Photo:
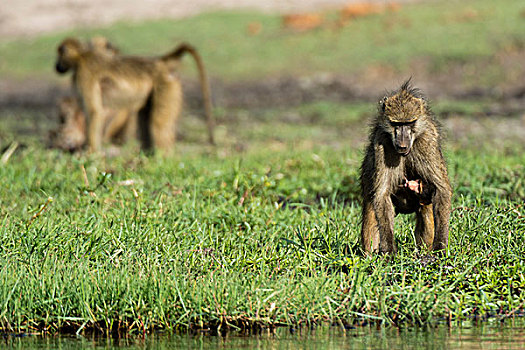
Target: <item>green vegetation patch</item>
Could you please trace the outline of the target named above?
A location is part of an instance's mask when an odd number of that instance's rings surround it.
[[[525,184],[519,174],[523,174],[525,159],[522,151],[481,153],[470,150],[449,151],[447,155],[455,192],[451,222],[450,249],[445,256],[432,259],[416,249],[413,236],[414,221],[410,216],[397,216],[395,228],[399,254],[393,258],[360,256],[358,245],[360,215],[358,173],[361,152],[346,146],[337,151],[327,144],[299,145],[292,139],[276,153],[271,143],[224,157],[225,149],[207,150],[201,147],[192,150],[182,142],[177,156],[166,159],[130,155],[106,159],[66,154],[31,145],[15,154],[0,170],[2,181],[0,200],[0,327],[5,331],[28,332],[35,330],[74,332],[90,329],[136,333],[155,330],[183,330],[191,328],[234,329],[285,325],[296,326],[328,322],[342,325],[376,323],[400,325],[423,325],[493,316],[503,319],[523,313],[525,290],[525,235]]]

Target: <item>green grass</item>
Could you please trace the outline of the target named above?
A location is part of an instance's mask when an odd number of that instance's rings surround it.
[[[216,150],[204,146],[205,125],[184,118],[185,141],[178,145],[176,157],[166,158],[136,156],[130,148],[119,158],[75,156],[41,148],[39,139],[23,139],[28,147],[15,153],[6,165],[0,167],[0,312],[0,326],[4,331],[31,332],[35,330],[74,332],[90,329],[136,333],[161,329],[172,331],[193,328],[232,329],[282,325],[297,326],[327,322],[341,324],[430,325],[447,321],[456,322],[492,316],[501,319],[524,313],[525,292],[525,219],[524,146],[516,143],[510,148],[446,147],[450,176],[455,191],[448,254],[426,265],[413,240],[414,219],[410,216],[397,216],[395,228],[399,254],[392,259],[360,256],[358,245],[360,212],[358,174],[364,136],[363,118],[373,112],[375,106],[317,103],[289,109],[269,109],[258,111],[223,111],[220,117],[223,135]],[[353,133],[360,133],[362,137],[342,137]],[[290,114],[304,118],[297,122]],[[1,133],[10,135],[5,126]]]
[[[371,64],[406,70],[417,59],[428,59],[436,73],[447,73],[450,64],[463,63],[465,79],[487,84],[504,79],[504,73],[499,69],[487,70],[483,63],[498,52],[522,47],[525,40],[522,15],[523,5],[520,0],[507,0],[496,2],[490,0],[448,1],[404,5],[398,12],[381,14],[358,19],[341,29],[333,29],[335,13],[327,13],[329,24],[324,28],[304,33],[294,33],[283,29],[279,16],[250,13],[211,13],[185,19],[152,21],[143,23],[119,23],[102,29],[79,29],[72,31],[54,33],[28,40],[4,41],[0,43],[0,75],[21,78],[35,75],[50,78],[54,76],[53,67],[56,46],[64,37],[72,35],[85,38],[95,35],[106,35],[126,53],[150,55],[164,53],[180,41],[185,40],[195,44],[201,51],[212,76],[228,80],[266,77],[270,75],[289,74],[308,74],[319,71],[327,71],[345,74],[360,72]],[[262,30],[259,35],[249,36],[247,26],[253,22],[261,22]]]

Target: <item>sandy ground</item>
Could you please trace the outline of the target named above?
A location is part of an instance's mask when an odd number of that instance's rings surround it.
[[[359,2],[359,0],[220,0],[88,0],[2,0],[0,4],[0,38],[6,38],[29,37],[47,32],[81,26],[91,26],[107,24],[119,20],[138,20],[158,18],[178,18],[203,12],[228,9],[254,9],[266,12],[292,13],[326,9],[354,2]],[[370,2],[388,2],[385,0],[366,0]]]

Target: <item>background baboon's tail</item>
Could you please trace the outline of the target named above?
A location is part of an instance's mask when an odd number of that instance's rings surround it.
[[[162,61],[166,61],[174,59],[179,59],[186,53],[190,53],[193,57],[196,63],[199,72],[200,84],[204,102],[205,114],[209,135],[209,141],[211,144],[215,144],[213,132],[214,126],[214,120],[212,114],[212,110],[211,97],[208,79],[204,65],[200,56],[196,49],[191,45],[186,43],[182,43],[172,52],[161,57]]]

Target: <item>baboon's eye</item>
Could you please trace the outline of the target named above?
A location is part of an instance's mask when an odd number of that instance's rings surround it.
[[[410,126],[411,127],[415,125],[416,121],[415,119],[414,121],[408,122],[396,122],[390,121],[390,124],[394,127],[406,126]]]

